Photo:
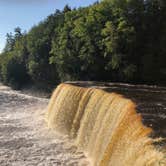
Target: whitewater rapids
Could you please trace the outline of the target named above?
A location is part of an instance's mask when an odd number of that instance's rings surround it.
[[[76,150],[76,148],[71,141],[67,136],[57,135],[53,130],[49,130],[46,124],[44,117],[49,100],[41,98],[29,96],[21,93],[21,92],[14,91],[7,87],[0,85],[0,166],[47,166],[78,166],[80,165],[85,166],[89,165],[89,159],[85,158],[84,154]],[[129,97],[133,99],[138,105],[138,110],[143,116],[143,120],[147,127],[148,126],[153,127],[154,131],[153,135],[158,137],[159,136],[165,137],[166,133],[165,129],[166,115],[165,111],[166,109],[166,88],[162,88],[146,86],[122,85],[124,84],[97,85],[97,83],[89,84],[80,82],[76,84],[81,86],[96,87],[100,87],[100,89],[106,89],[107,91],[107,86],[109,86],[110,92],[114,91]],[[78,129],[76,123],[74,123],[74,127],[72,131],[72,137],[75,137],[76,131]],[[109,161],[104,159],[108,156],[106,154],[103,161]],[[164,165],[162,162],[160,165]]]
[[[48,99],[44,99],[30,96],[19,93],[21,92],[14,91],[7,87],[0,85],[0,166],[62,166],[68,166],[89,165],[82,152],[77,152],[70,142],[66,136],[59,136],[55,133],[47,128],[44,118],[45,109],[48,103]]]

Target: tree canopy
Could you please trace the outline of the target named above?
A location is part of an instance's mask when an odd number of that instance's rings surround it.
[[[107,81],[113,81],[139,83],[158,84],[166,85],[166,24],[165,20],[166,16],[166,2],[163,0],[103,0],[88,7],[73,9],[66,5],[62,11],[56,10],[56,12],[48,17],[37,25],[32,28],[28,33],[22,33],[19,27],[15,28],[14,34],[10,33],[7,34],[6,46],[0,56],[0,78],[4,83],[14,85],[14,87],[20,87],[29,81],[39,84],[46,85],[53,85],[60,82],[68,80],[84,80]]]

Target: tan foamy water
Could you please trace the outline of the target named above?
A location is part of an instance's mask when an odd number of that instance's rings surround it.
[[[57,130],[49,130],[44,120],[45,110],[48,104],[49,100],[25,95],[20,92],[14,91],[5,86],[0,86],[0,166],[57,166],[83,166],[90,165],[88,160],[94,165],[109,165],[113,166],[130,165],[156,165],[165,165],[163,159],[163,153],[150,144],[154,141],[146,135],[152,130],[142,125],[140,116],[135,114],[133,103],[129,100],[121,98],[121,96],[113,93],[111,95],[100,90],[95,93],[93,89],[79,88],[74,88],[70,86],[65,87],[61,86],[56,90],[50,102],[49,107],[51,111],[47,113],[47,119],[49,114],[49,125]],[[151,99],[147,100],[144,99],[148,93],[147,87],[139,87],[143,92],[139,91],[138,93],[135,87],[132,88],[136,95],[140,94],[143,102],[141,109],[145,102],[146,104],[143,111],[147,113],[146,109],[151,107],[152,104],[148,104],[148,101],[152,101],[154,105],[161,111],[159,123],[161,123],[160,129],[161,129],[160,133],[165,134],[163,126],[164,124],[164,100],[165,91],[157,89],[157,90],[152,87],[150,91],[152,95],[150,94]],[[121,90],[122,92],[131,88],[127,86],[122,88],[111,85],[115,92]],[[63,135],[59,135],[53,131],[59,131],[65,134]],[[81,151],[84,151],[89,158],[87,160]],[[158,114],[155,114],[154,118],[158,117]],[[151,109],[152,114],[155,110]],[[131,118],[127,117],[132,114]],[[66,136],[67,133],[70,137]],[[160,90],[162,95],[160,95]]]
[[[69,166],[88,165],[83,153],[76,151],[76,149],[68,138],[67,136],[59,136],[54,132],[48,129],[46,124],[44,120],[45,109],[48,103],[47,99],[38,98],[22,94],[9,88],[5,86],[0,86],[0,166]]]

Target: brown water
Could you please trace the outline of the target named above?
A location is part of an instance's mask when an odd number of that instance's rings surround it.
[[[159,139],[153,139],[148,136],[152,133],[152,129],[143,125],[141,116],[137,114],[135,104],[130,100],[122,96],[115,93],[109,93],[104,91],[100,89],[92,88],[83,88],[80,86],[75,86],[67,84],[60,84],[54,92],[50,101],[47,112],[46,117],[47,122],[49,127],[54,129],[60,133],[69,135],[74,141],[79,150],[84,151],[90,160],[92,165],[97,166],[105,166],[109,165],[114,166],[141,166],[166,165],[164,157],[165,156],[164,152],[159,151],[153,144],[155,142]],[[101,88],[105,90],[105,87]]]

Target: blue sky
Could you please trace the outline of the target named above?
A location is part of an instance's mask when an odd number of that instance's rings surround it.
[[[24,30],[28,31],[33,25],[35,25],[57,9],[63,9],[63,7],[67,4],[73,8],[74,7],[87,6],[97,1],[95,0],[0,0],[0,52],[1,52],[5,45],[6,33],[11,32],[13,32],[14,28],[18,26],[24,31]]]

